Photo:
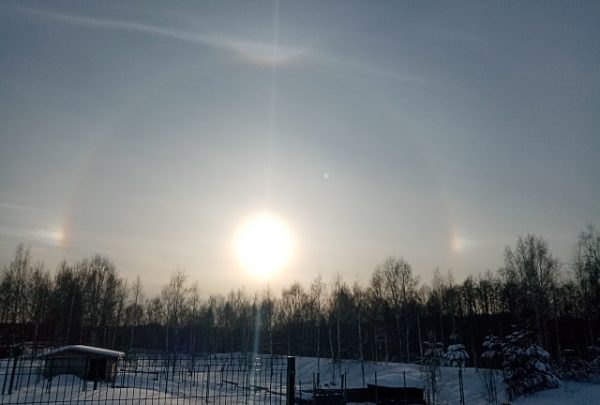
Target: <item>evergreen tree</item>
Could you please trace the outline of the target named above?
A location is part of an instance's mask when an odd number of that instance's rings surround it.
[[[420,369],[423,380],[427,388],[428,394],[428,402],[432,403],[436,403],[437,399],[437,395],[440,389],[439,382],[441,375],[441,366],[444,360],[445,354],[442,343],[437,342],[433,339],[432,341],[427,341],[423,342],[424,349],[424,354],[421,360]]]
[[[542,347],[531,343],[530,337],[531,333],[526,331],[517,331],[506,337],[506,341],[503,347],[503,365],[504,381],[508,396],[511,400],[517,396],[526,395],[539,391],[551,388],[555,388],[559,386],[559,380],[552,369],[549,364],[550,356]]]
[[[463,368],[469,358],[469,356],[464,345],[458,342],[458,336],[455,332],[451,336],[452,344],[448,346],[446,353],[444,355],[445,363],[450,365],[454,367],[459,367],[458,374],[460,397],[460,404],[463,405],[465,404],[464,392],[463,379]]]
[[[486,397],[489,403],[497,405],[498,401],[496,378],[498,371],[502,364],[503,348],[503,341],[497,336],[489,335],[484,338],[482,358],[482,364],[484,368],[481,370],[480,379],[482,383]]]

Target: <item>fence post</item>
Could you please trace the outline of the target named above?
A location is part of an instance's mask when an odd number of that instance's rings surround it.
[[[16,355],[13,360],[13,364],[11,376],[9,384],[8,393],[8,395],[11,395],[16,372],[18,358]]]
[[[209,363],[207,367],[207,371],[206,388],[205,399],[208,404],[209,397],[210,379],[210,366],[211,368],[210,361],[210,356],[209,358]]]
[[[407,402],[407,393],[406,376],[406,371],[403,371],[404,390],[404,401]]]
[[[169,355],[168,351],[165,355],[166,357],[166,361],[164,373],[165,373],[165,399],[168,392],[169,377],[169,373],[170,361]]]
[[[287,405],[294,405],[295,399],[295,362],[296,358],[292,356],[287,356],[287,387],[286,394],[287,402],[286,400]]]
[[[4,380],[2,390],[2,395],[5,395],[6,387],[9,374],[8,370],[9,364],[7,361],[4,377]]]
[[[375,380],[375,403],[378,404],[378,384],[377,373],[376,370],[374,374]]]

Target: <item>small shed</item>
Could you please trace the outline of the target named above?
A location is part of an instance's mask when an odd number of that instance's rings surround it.
[[[45,378],[50,379],[58,375],[65,374],[77,376],[81,379],[91,381],[99,381],[114,382],[117,374],[117,368],[118,360],[124,356],[123,352],[89,346],[79,345],[72,345],[59,348],[46,353],[40,356],[44,360],[43,373]]]

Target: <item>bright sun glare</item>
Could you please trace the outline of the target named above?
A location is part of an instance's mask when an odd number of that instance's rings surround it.
[[[237,233],[235,240],[235,252],[240,263],[251,275],[264,279],[268,278],[272,273],[280,269],[288,263],[291,257],[293,248],[293,238],[289,227],[284,221],[277,217],[270,214],[261,214],[251,218],[241,225]]]

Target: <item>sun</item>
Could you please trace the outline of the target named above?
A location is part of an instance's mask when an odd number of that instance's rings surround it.
[[[238,230],[235,238],[234,249],[238,260],[241,266],[253,276],[263,279],[267,278],[276,271],[288,264],[292,254],[293,248],[293,240],[292,233],[289,227],[283,220],[272,214],[266,213],[262,213],[251,218],[242,224]]]

